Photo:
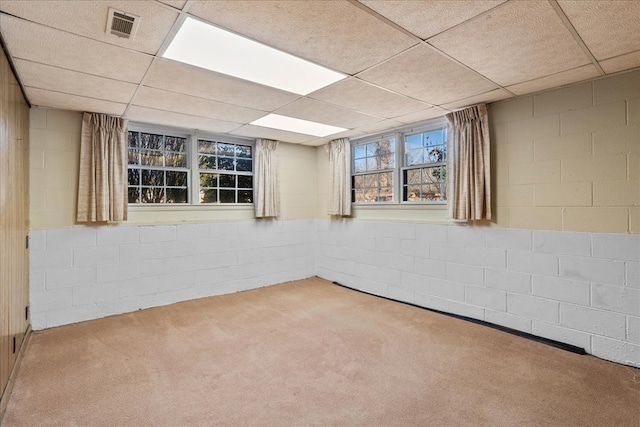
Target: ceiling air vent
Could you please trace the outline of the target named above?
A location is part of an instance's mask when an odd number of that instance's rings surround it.
[[[115,35],[119,37],[131,39],[134,38],[140,21],[140,17],[122,12],[111,8],[109,8],[109,12],[107,24],[107,33]]]

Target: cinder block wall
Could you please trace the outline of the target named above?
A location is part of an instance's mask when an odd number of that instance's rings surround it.
[[[640,233],[640,70],[547,92],[491,104],[490,115],[492,142],[492,162],[497,225],[514,228],[623,233]]]

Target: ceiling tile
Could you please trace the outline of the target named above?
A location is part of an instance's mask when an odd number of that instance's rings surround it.
[[[276,114],[288,116],[351,129],[369,123],[379,121],[380,118],[356,112],[352,110],[324,102],[306,98],[302,98],[275,111]]]
[[[510,85],[571,69],[590,63],[589,59],[572,36],[549,3],[536,1],[510,1],[478,17],[428,40],[429,43],[502,86]]]
[[[412,1],[400,0],[359,0],[360,2],[421,38],[426,39],[463,22],[504,2],[505,0],[490,1],[476,0],[441,1],[425,0]]]
[[[133,105],[203,117],[238,123],[243,122],[249,122],[264,116],[266,112],[223,103],[211,100],[148,87],[141,87],[132,101]]]
[[[245,125],[229,133],[234,135],[252,138],[263,138],[276,140],[284,142],[302,144],[318,138],[314,136],[291,132],[275,129],[252,125]]]
[[[146,78],[144,84],[148,86],[205,98],[264,111],[272,111],[301,97],[295,94],[268,87],[173,61],[164,59],[156,59],[152,65]]]
[[[372,85],[356,78],[349,78],[308,95],[311,98],[320,100],[339,105],[367,114],[383,118],[388,118],[405,114],[419,110],[423,110],[432,107],[430,105],[410,98]]]
[[[353,131],[361,134],[362,136],[369,135],[388,130],[402,127],[406,124],[398,121],[392,120],[383,120],[381,121],[365,125],[353,130]]]
[[[416,43],[414,39],[346,1],[321,1],[317,0],[295,1],[249,1],[229,0],[227,1],[194,1],[189,9],[189,13],[207,20],[215,24],[311,61],[348,74],[353,74],[382,61],[390,56],[402,51]]]
[[[131,106],[124,117],[132,121],[169,126],[186,129],[193,129],[203,131],[218,133],[227,133],[241,126],[239,124],[213,119],[166,111],[137,106]]]
[[[137,85],[130,83],[114,80],[41,64],[17,59],[13,61],[23,85],[46,90],[122,103],[128,103],[135,92]]]
[[[14,59],[22,59],[118,80],[134,83],[139,83],[142,79],[152,60],[151,56],[112,45],[96,41],[6,15],[0,14],[0,27],[9,52]]]
[[[118,116],[120,116],[125,112],[126,104],[107,101],[91,98],[51,91],[25,86],[25,90],[28,98],[31,103],[36,106],[70,110],[73,111],[81,111],[101,113]]]
[[[585,80],[599,76],[598,70],[592,65],[588,65],[561,72],[556,74],[510,86],[505,88],[517,95],[527,94],[544,90]]]
[[[559,0],[559,4],[580,36],[596,59],[601,60],[635,51],[640,50],[640,1],[573,1]]]
[[[157,0],[163,3],[169,5],[177,9],[182,10],[186,4],[187,0]]]
[[[493,91],[483,94],[453,102],[442,105],[442,107],[451,110],[455,110],[474,105],[481,103],[487,103],[494,102],[515,96],[508,91],[504,89],[498,89]]]
[[[426,46],[419,45],[377,66],[358,75],[359,78],[431,104],[437,105],[470,96],[483,93],[497,88],[497,86]]]
[[[640,50],[638,51],[616,57],[605,60],[599,62],[600,65],[607,74],[613,73],[634,68],[640,67]]]
[[[151,1],[103,1],[99,0],[85,1],[58,1],[52,0],[46,1],[2,0],[2,7],[3,11],[40,24],[107,43],[150,54],[156,54],[178,16],[177,12]],[[106,33],[106,29],[109,6],[122,12],[136,15],[140,17],[138,30],[134,39],[127,39]]]
[[[393,120],[397,122],[401,122],[403,124],[409,124],[416,123],[422,121],[431,119],[441,117],[448,113],[450,111],[437,107],[435,107],[430,109],[407,114],[405,115],[394,118]]]

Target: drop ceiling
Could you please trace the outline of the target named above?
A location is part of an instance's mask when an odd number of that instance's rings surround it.
[[[144,1],[70,1],[0,0],[0,34],[30,103],[37,106],[107,113],[136,121],[237,136],[270,138],[293,143],[316,146],[338,137],[357,137],[415,123],[479,102],[491,102],[640,67],[640,1],[538,0],[454,1],[369,0],[241,1],[148,0]],[[264,86],[166,59],[161,56],[185,16],[196,18],[347,75],[345,79],[304,96]],[[324,123],[349,130],[323,138],[262,127],[248,124],[270,113]],[[109,7],[141,17],[134,39],[120,38],[105,31]]]

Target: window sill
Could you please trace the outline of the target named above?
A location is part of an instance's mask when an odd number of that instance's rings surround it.
[[[453,220],[448,217],[448,211],[446,203],[438,204],[400,204],[352,205],[352,218],[360,220],[377,220],[420,223],[445,224],[464,224],[468,222],[464,220]]]
[[[128,210],[128,220],[122,224],[138,225],[173,224],[178,223],[201,222],[232,221],[241,221],[255,219],[254,208],[254,204],[238,205],[215,205],[211,204],[207,205],[188,205],[129,205]]]

